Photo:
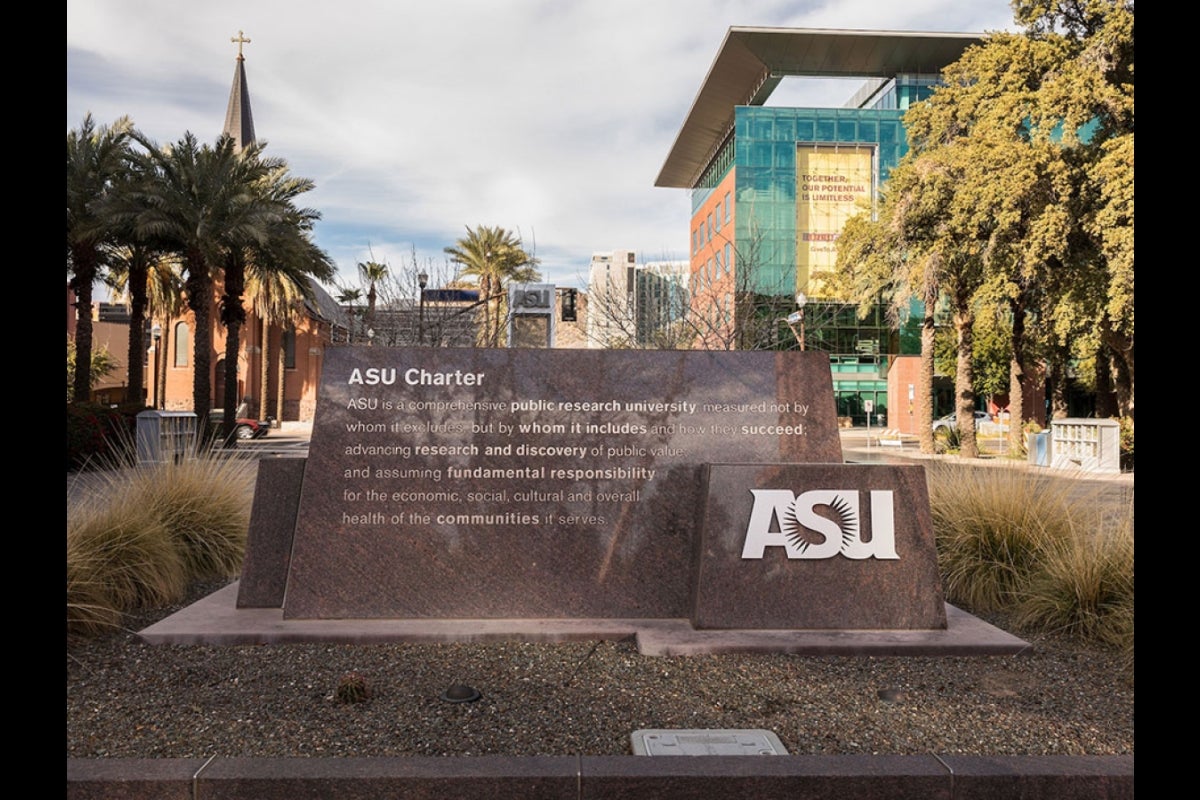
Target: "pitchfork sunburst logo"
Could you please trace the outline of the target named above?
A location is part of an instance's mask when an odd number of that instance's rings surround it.
[[[742,553],[742,559],[762,559],[767,547],[783,547],[789,559],[824,559],[840,555],[852,559],[899,559],[895,548],[893,491],[869,491],[870,532],[862,531],[861,492],[857,490],[812,490],[796,495],[790,490],[762,489],[750,490],[754,498]]]

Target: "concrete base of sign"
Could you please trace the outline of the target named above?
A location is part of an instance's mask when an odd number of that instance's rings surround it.
[[[300,643],[369,644],[521,641],[546,642],[635,638],[640,653],[651,657],[729,653],[780,653],[804,655],[923,656],[1003,656],[1024,653],[1031,645],[947,603],[945,630],[695,630],[687,619],[545,619],[284,619],[281,608],[238,608],[238,585],[236,581],[138,633],[149,644],[208,645],[285,644]]]

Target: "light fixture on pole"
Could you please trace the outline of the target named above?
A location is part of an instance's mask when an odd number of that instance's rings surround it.
[[[162,328],[160,324],[156,323],[151,327],[152,347],[154,352],[153,369],[153,409],[159,410],[159,357],[160,343],[162,335]]]
[[[805,351],[805,333],[804,308],[807,302],[807,296],[802,292],[798,292],[795,297],[795,301],[798,307],[798,310],[789,315],[786,320],[798,342],[800,351]],[[799,331],[795,328],[799,324]]]
[[[418,274],[418,283],[420,291],[419,298],[418,342],[422,346],[424,343],[423,327],[424,325],[423,313],[424,301],[424,291],[428,283],[428,274],[423,271]]]

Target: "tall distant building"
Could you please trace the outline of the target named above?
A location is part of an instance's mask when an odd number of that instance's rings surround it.
[[[589,271],[587,330],[588,346],[592,348],[645,348],[662,346],[670,334],[670,328],[684,319],[688,308],[688,262],[654,262],[638,265],[634,251],[618,250],[610,253],[593,253]]]

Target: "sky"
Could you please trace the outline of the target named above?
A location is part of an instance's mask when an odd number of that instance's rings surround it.
[[[251,41],[242,45],[256,135],[269,156],[286,159],[292,173],[316,183],[297,203],[320,212],[313,240],[338,264],[337,285],[359,285],[357,263],[374,259],[395,271],[425,271],[439,280],[455,271],[443,251],[480,224],[513,231],[539,260],[545,282],[584,289],[592,253],[633,249],[640,262],[687,259],[690,213],[687,189],[655,187],[654,182],[730,26],[969,32],[1015,30],[1008,0],[568,0],[340,0],[207,0],[201,3],[158,0],[67,0],[67,131],[78,129],[88,112],[102,126],[128,115],[139,130],[161,145],[179,141],[187,132],[212,145],[221,134],[236,65],[239,32]],[[767,105],[839,107],[855,92],[860,81],[788,79],[775,91]]]

